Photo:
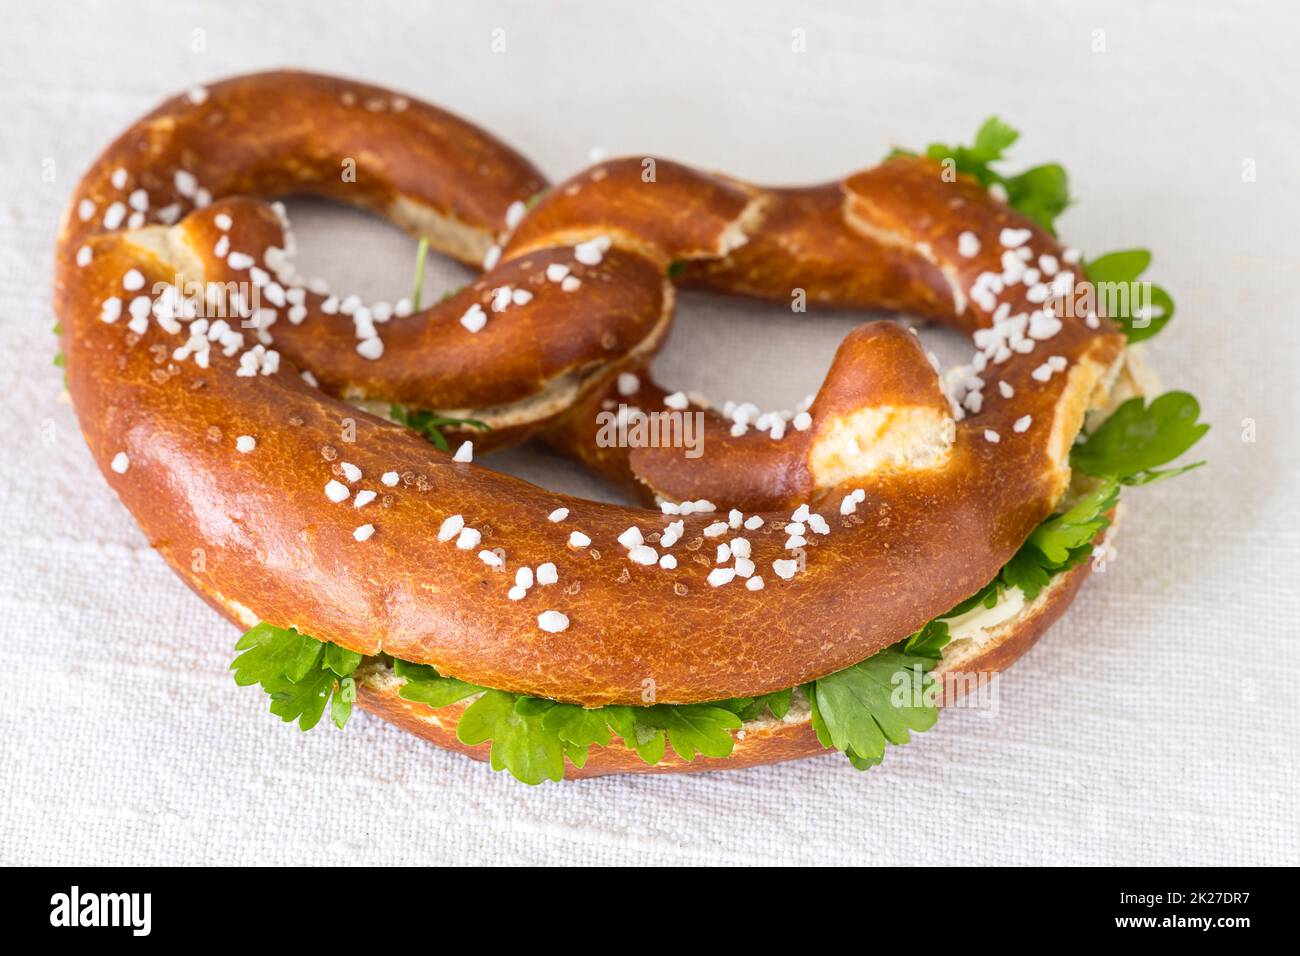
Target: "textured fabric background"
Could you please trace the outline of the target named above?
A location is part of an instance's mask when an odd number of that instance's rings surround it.
[[[0,862],[79,863],[1300,863],[1300,708],[1295,691],[1300,545],[1294,294],[1300,250],[1296,235],[1300,18],[1293,4],[1088,3],[858,4],[783,12],[774,4],[546,4],[282,3],[119,3],[51,4],[0,0],[0,317],[5,335],[0,353],[0,609],[8,674],[0,701]],[[236,688],[226,671],[236,633],[171,576],[92,465],[51,363],[50,261],[57,220],[76,178],[111,137],[167,93],[230,73],[293,64],[370,79],[447,106],[496,131],[558,179],[588,164],[589,150],[665,155],[773,183],[828,179],[875,162],[892,146],[966,137],[995,110],[1025,132],[1015,164],[1062,159],[1081,202],[1062,220],[1064,234],[1090,254],[1143,244],[1156,252],[1152,277],[1173,291],[1179,315],[1150,351],[1168,386],[1194,389],[1215,427],[1201,447],[1211,466],[1173,483],[1132,492],[1117,563],[1090,583],[1069,617],[1001,682],[997,716],[958,712],[863,776],[837,757],[704,777],[614,779],[529,789],[360,715],[343,735],[324,727],[306,736],[268,716],[260,693]],[[862,316],[802,316],[688,296],[659,372],[666,383],[779,408],[814,390],[840,337]],[[296,202],[293,208],[307,266],[368,297],[396,298],[410,289],[414,243],[364,216]],[[500,465],[561,489],[591,488],[568,464],[524,451]],[[435,281],[458,283],[456,268],[442,267]],[[793,52],[794,30],[805,30],[806,52]],[[490,50],[498,27],[507,49]]]

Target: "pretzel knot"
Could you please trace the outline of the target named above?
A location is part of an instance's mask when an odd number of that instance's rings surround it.
[[[1069,479],[1068,452],[1086,411],[1103,398],[1123,353],[1123,337],[1104,319],[1057,317],[1044,307],[1045,289],[1070,282],[1077,261],[1049,235],[965,178],[947,183],[933,160],[903,156],[821,187],[767,189],[658,158],[603,162],[552,188],[517,152],[461,118],[373,86],[298,72],[239,77],[165,102],[110,145],[80,183],[58,239],[56,293],[73,400],[96,461],[155,546],[189,585],[236,622],[269,621],[362,653],[418,661],[473,684],[586,705],[641,704],[649,681],[659,703],[694,703],[786,689],[846,667],[903,638],[989,581],[1060,498]],[[646,367],[668,333],[678,284],[787,303],[796,289],[813,305],[905,311],[974,335],[974,360],[942,381],[913,334],[886,320],[860,326],[845,339],[812,403],[796,417],[717,409],[654,383]],[[256,197],[312,193],[371,209],[454,259],[485,269],[477,282],[425,310],[360,305],[298,275],[283,215]],[[662,508],[647,510],[563,497],[438,451],[413,431],[356,407],[390,403],[486,423],[491,431],[462,434],[482,450],[538,435]],[[702,414],[702,455],[667,447],[621,447],[600,438],[610,418]]]

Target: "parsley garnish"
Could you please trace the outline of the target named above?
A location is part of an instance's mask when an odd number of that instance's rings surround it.
[[[1113,479],[1125,485],[1143,485],[1173,477],[1203,465],[1203,461],[1172,469],[1157,470],[1159,466],[1178,458],[1205,435],[1210,426],[1197,421],[1200,411],[1198,401],[1188,392],[1174,391],[1163,394],[1144,407],[1143,398],[1135,397],[1125,402],[1099,427],[1073,448],[1071,454],[1071,464],[1086,474]]]
[[[282,629],[260,622],[245,634],[236,645],[236,650],[243,651],[232,664],[236,683],[241,686],[259,684],[271,697],[270,711],[286,722],[297,721],[304,732],[317,724],[329,702],[333,721],[340,729],[347,724],[355,697],[355,682],[352,675],[362,659],[361,655],[301,634],[292,629]]]
[[[1107,317],[1123,331],[1129,344],[1154,337],[1174,316],[1175,307],[1172,298],[1163,287],[1151,283],[1148,313],[1140,318],[1134,315],[1136,305],[1131,296],[1113,297],[1110,304],[1115,307],[1107,311]],[[1150,265],[1151,253],[1144,249],[1133,249],[1109,253],[1084,264],[1084,272],[1095,287],[1102,284],[1133,284]]]
[[[1005,189],[1009,205],[1038,224],[1055,236],[1055,220],[1072,202],[1069,193],[1068,177],[1062,166],[1054,163],[1037,166],[1013,176],[1004,175],[994,170],[991,164],[1005,159],[1004,153],[1019,137],[1019,132],[995,116],[986,120],[979,129],[971,146],[955,146],[934,142],[926,148],[925,155],[938,161],[951,160],[958,172],[971,176],[987,188],[995,183]],[[890,155],[914,155],[908,151],[896,149]]]
[[[910,731],[925,731],[938,720],[928,672],[936,662],[935,658],[907,652],[895,646],[881,651],[862,662],[805,686],[812,708],[812,724],[820,743],[843,752],[855,768],[863,770],[882,762],[887,743],[904,744],[910,740]]]
[[[1052,578],[1084,561],[1092,554],[1094,537],[1110,524],[1108,513],[1117,504],[1119,488],[1115,481],[1107,480],[1064,513],[1049,518],[1038,526],[999,574],[996,582],[1003,587],[1018,587],[1024,594],[1026,601],[1033,601]]]
[[[484,691],[482,687],[439,675],[436,669],[427,665],[420,665],[398,659],[393,662],[396,675],[406,680],[398,695],[403,698],[423,703],[435,708],[445,706]]]
[[[1091,556],[1094,537],[1109,525],[1108,513],[1117,505],[1121,485],[1137,486],[1171,478],[1203,465],[1203,461],[1176,468],[1157,470],[1161,466],[1182,455],[1205,434],[1210,425],[1197,422],[1200,406],[1190,393],[1168,392],[1146,405],[1140,396],[1126,401],[1099,427],[1071,450],[1071,464],[1080,472],[1102,479],[1101,483],[1062,514],[1050,517],[1037,527],[988,588],[1019,587],[1027,600],[1033,600],[1054,576],[1075,566]]]
[[[793,687],[754,697],[734,698],[718,702],[714,705],[731,711],[740,717],[743,722],[759,719],[766,711],[780,721],[788,713],[792,703]]]
[[[486,431],[490,430],[490,426],[480,420],[441,416],[431,411],[409,409],[397,403],[391,403],[389,412],[391,419],[419,433],[441,450],[449,451],[450,447],[441,429],[448,426],[463,427],[471,427]]]
[[[941,618],[929,622],[919,631],[907,638],[901,645],[904,654],[928,658],[936,661],[940,658],[942,649],[949,643],[950,636],[947,622]],[[942,617],[953,617],[975,606],[973,597]],[[997,595],[995,590],[989,593],[990,601],[985,602],[985,607],[992,608],[996,603]],[[983,601],[984,590],[975,596]]]
[[[457,726],[457,737],[464,743],[472,745],[491,741],[490,764],[494,770],[506,770],[523,783],[535,785],[547,779],[562,780],[565,744],[556,733],[546,731],[543,713],[530,712],[528,707],[520,708],[521,699],[515,695],[490,689],[464,711]]]
[[[439,675],[435,668],[396,660],[394,671],[408,682],[398,691],[401,697],[439,708],[476,694],[483,695],[467,707],[457,728],[458,739],[470,745],[492,741],[491,763],[495,770],[505,769],[522,782],[535,784],[547,779],[562,779],[564,756],[578,767],[584,766],[590,745],[609,746],[615,733],[650,765],[661,761],[667,745],[688,762],[698,754],[723,757],[731,752],[733,741],[730,731],[741,726],[740,710],[754,707],[755,699],[745,699],[733,709],[709,704],[638,707],[613,706],[588,708],[488,689]],[[783,713],[788,709],[790,690],[762,698],[765,707],[774,704]],[[785,697],[784,709],[779,699]]]
[[[1005,159],[1004,152],[1019,139],[1019,132],[994,115],[980,127],[971,146],[931,143],[924,155],[941,162],[951,160],[957,172],[971,176],[987,188],[996,183],[1006,190],[1009,205],[1055,235],[1055,221],[1073,201],[1069,195],[1068,176],[1061,165],[1053,163],[1033,167],[1015,176],[1006,176],[994,170],[991,164]],[[1175,309],[1173,299],[1163,287],[1151,283],[1149,308],[1140,317],[1135,314],[1135,305],[1127,295],[1114,303],[1113,313],[1107,316],[1123,331],[1130,343],[1152,338],[1172,319]],[[1134,249],[1109,253],[1084,264],[1086,274],[1092,283],[1134,283],[1150,264],[1151,256],[1148,250]],[[912,151],[895,149],[889,155],[915,155]]]

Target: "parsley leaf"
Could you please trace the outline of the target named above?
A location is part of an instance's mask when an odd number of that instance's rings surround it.
[[[467,707],[457,728],[458,738],[469,745],[493,741],[491,763],[495,770],[504,769],[526,784],[563,777],[563,756],[579,767],[584,766],[590,746],[611,746],[614,733],[651,766],[663,760],[668,745],[687,762],[699,755],[728,756],[735,743],[730,731],[741,728],[742,719],[737,712],[718,704],[658,705],[647,707],[612,706],[589,708],[489,689],[439,675],[434,667],[395,659],[395,673],[407,681],[399,691],[401,697],[439,708],[476,694],[483,695]],[[783,716],[789,707],[792,690],[783,690],[757,699]],[[753,706],[756,699],[743,699],[745,707]]]
[[[601,708],[610,729],[622,739],[625,746],[636,751],[643,761],[651,765],[659,763],[664,757],[666,750],[666,735],[663,730],[638,719],[638,714],[642,708],[614,705]]]
[[[1002,586],[1019,588],[1023,592],[1026,601],[1032,601],[1050,581],[1055,571],[1035,549],[1028,549],[1023,545],[1000,571],[999,582]]]
[[[941,619],[951,618],[968,612],[981,605],[987,609],[992,609],[997,603],[1001,589],[999,579],[995,576],[993,580],[969,598],[960,603],[948,612],[941,616]]]
[[[1110,523],[1107,514],[1118,502],[1119,488],[1115,482],[1107,481],[1081,499],[1070,509],[1043,522],[1031,533],[1026,543],[1040,551],[1052,565],[1066,564],[1076,549],[1087,546],[1090,552],[1092,539]]]
[[[668,744],[684,761],[693,761],[698,754],[713,757],[729,756],[734,746],[732,731],[741,728],[742,720],[735,712],[715,703],[682,705],[654,705],[647,707],[631,707],[613,706],[601,708],[610,729],[615,733],[646,762],[653,765],[663,759]]]
[[[262,682],[262,688],[271,695],[270,712],[286,722],[297,721],[302,731],[312,729],[321,718],[335,686],[335,675],[325,669],[315,668],[298,681],[291,681],[283,677]]]
[[[930,658],[911,655],[895,646],[881,651],[862,662],[806,685],[812,708],[812,723],[819,741],[846,754],[857,769],[866,769],[881,762],[887,743],[902,744],[910,741],[909,731],[925,731],[937,721],[937,709],[929,691],[931,680],[926,673],[935,663]]]
[[[1156,467],[1179,457],[1203,436],[1210,425],[1196,422],[1200,411],[1196,398],[1185,392],[1166,392],[1146,406],[1139,396],[1125,402],[1095,431],[1072,449],[1071,464],[1079,471],[1105,480],[1095,489],[1063,514],[1052,516],[1040,524],[1001,571],[995,583],[1000,587],[1019,587],[1027,600],[1034,600],[1052,577],[1084,561],[1091,555],[1093,538],[1110,523],[1107,514],[1116,504],[1121,485],[1142,485],[1168,479],[1203,465],[1204,461],[1162,471]],[[969,601],[958,607],[969,609]]]
[[[362,658],[360,654],[315,639],[291,629],[282,629],[262,622],[246,632],[236,644],[236,650],[243,651],[231,665],[236,683],[241,686],[259,684],[271,697],[270,711],[286,722],[297,721],[303,731],[312,729],[319,721],[327,704],[331,705],[331,719],[340,729],[348,722],[355,697],[355,682],[352,675]]]
[[[976,134],[973,147],[969,150],[957,149],[965,153],[972,162],[985,163],[1002,158],[1003,151],[1013,145],[1019,137],[1019,132],[996,116],[991,116],[982,125]]]
[[[450,447],[441,429],[448,426],[461,427],[471,427],[486,431],[491,430],[490,426],[480,420],[441,416],[431,411],[409,409],[397,403],[391,403],[389,413],[390,417],[395,421],[419,433],[442,451],[450,451]]]
[[[936,661],[940,658],[942,649],[950,642],[949,626],[943,619],[937,619],[928,623],[920,630],[905,640],[902,649],[905,654],[923,657]],[[993,593],[994,602],[996,602],[996,589]]]
[[[1043,226],[1050,234],[1055,235],[1055,220],[1073,203],[1069,194],[1068,174],[1060,164],[1051,163],[1033,167],[1018,175],[1004,178],[1001,181],[1008,194],[1008,203],[1019,212]]]
[[[792,703],[793,687],[753,697],[736,698],[715,702],[713,706],[722,707],[737,715],[743,722],[759,719],[766,712],[770,711],[773,717],[779,720],[785,717]]]
[[[1200,462],[1174,469],[1155,470],[1184,453],[1206,433],[1210,426],[1197,421],[1200,411],[1198,401],[1188,392],[1175,391],[1162,394],[1145,407],[1141,396],[1125,402],[1100,426],[1071,450],[1071,464],[1086,474],[1115,479],[1126,485],[1142,485],[1169,478],[1205,464]]]
[[[734,738],[731,731],[740,729],[742,722],[739,716],[727,709],[709,704],[691,704],[687,705],[657,705],[636,710],[637,722],[666,732],[668,743],[679,757],[690,762],[699,754],[711,757],[724,757],[730,754],[734,746]]]
[[[1144,249],[1133,249],[1114,252],[1084,263],[1084,270],[1097,292],[1100,303],[1107,307],[1101,311],[1123,331],[1129,344],[1153,337],[1173,318],[1175,308],[1172,298],[1164,288],[1150,283],[1144,283],[1149,289],[1150,301],[1142,306],[1139,317],[1138,278],[1150,265],[1151,253]],[[1104,286],[1128,286],[1127,289],[1100,289]]]
[[[446,706],[485,690],[485,688],[452,678],[442,676],[431,666],[414,664],[397,658],[394,662],[395,674],[407,682],[398,691],[400,697],[425,704],[434,708]]]
[[[543,723],[545,729],[557,735],[565,744],[571,757],[573,749],[580,749],[584,759],[589,746],[594,745],[602,747],[610,746],[612,739],[606,718],[600,709],[589,709],[577,705],[556,703],[545,712]]]
[[[490,764],[494,770],[506,770],[523,783],[534,785],[548,779],[557,781],[563,778],[564,745],[558,735],[544,728],[544,714],[517,706],[523,701],[514,694],[490,689],[465,710],[457,726],[457,737],[463,743],[473,745],[491,741]]]
[[[1019,139],[1019,132],[994,115],[986,120],[979,129],[971,146],[932,143],[926,148],[925,155],[940,162],[950,160],[958,172],[971,176],[987,188],[996,183],[1006,190],[1008,203],[1015,209],[1055,235],[1055,221],[1071,203],[1068,176],[1063,167],[1055,163],[1036,166],[1014,176],[1003,175],[992,168],[990,164],[1003,160],[1005,151]],[[890,155],[907,154],[906,150],[895,150]]]
[[[1107,480],[1065,512],[1048,518],[1037,527],[1000,573],[999,579],[1006,587],[1019,587],[1027,601],[1034,600],[1052,577],[1080,563],[1091,555],[1095,536],[1109,525],[1108,513],[1118,501],[1119,485],[1113,480]]]

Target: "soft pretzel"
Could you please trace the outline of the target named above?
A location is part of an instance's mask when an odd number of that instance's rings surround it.
[[[1069,451],[1088,411],[1103,406],[1121,368],[1125,339],[1106,319],[1041,317],[1040,289],[1077,271],[1075,254],[971,180],[947,181],[932,159],[900,156],[831,185],[769,190],[660,159],[606,161],[551,189],[526,160],[482,130],[439,109],[360,82],[279,71],[236,78],[168,100],[125,132],[93,165],[75,192],[57,241],[56,296],[72,398],[96,462],[151,541],[183,579],[227,617],[247,627],[266,621],[367,656],[358,674],[360,704],[443,745],[478,752],[453,738],[461,704],[438,711],[401,698],[388,659],[414,662],[478,686],[592,707],[615,704],[685,704],[766,694],[822,678],[897,643],[982,588],[1059,503],[1070,482]],[[906,310],[976,335],[975,361],[945,383],[913,335],[888,321],[865,324],[845,339],[811,405],[795,419],[771,418],[763,429],[655,385],[646,368],[670,327],[675,283],[782,301],[799,287],[815,305]],[[282,214],[257,198],[305,192],[367,207],[485,275],[424,311],[358,306],[297,275]],[[622,507],[558,495],[436,450],[417,434],[356,406],[389,402],[489,424],[491,431],[467,433],[481,451],[537,434],[662,508]],[[961,666],[997,670],[1015,658],[1065,609],[1087,571],[1084,563],[987,634]],[[623,406],[622,415],[702,412],[705,455],[688,459],[678,449],[610,447],[597,439],[599,413]],[[748,730],[727,765],[767,762],[821,749],[799,716]],[[578,774],[643,769],[631,752],[605,749]],[[1015,270],[1040,272],[1042,281],[991,282]],[[554,585],[533,581],[542,565],[553,566]]]

